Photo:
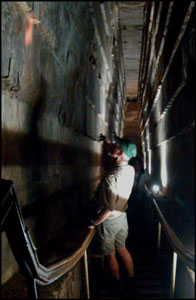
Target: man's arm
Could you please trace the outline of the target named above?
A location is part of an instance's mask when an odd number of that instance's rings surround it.
[[[97,218],[94,222],[95,225],[99,225],[100,224],[108,218],[112,212],[111,210],[107,210]],[[91,225],[87,227],[91,228],[95,228],[94,227],[93,225]]]

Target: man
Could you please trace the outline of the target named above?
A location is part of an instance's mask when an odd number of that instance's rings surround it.
[[[145,183],[147,183],[148,182],[150,178],[148,172],[144,169],[142,160],[138,157],[133,157],[135,158],[130,159],[129,164],[133,166],[135,170],[135,176],[133,188],[129,201],[130,201],[130,204],[128,208],[127,213],[130,225],[137,224],[138,220],[140,220],[140,222],[138,222],[144,226],[143,221],[149,218],[150,209],[150,203],[149,203],[145,187]],[[150,225],[150,220],[148,220],[148,224],[144,225]],[[132,213],[134,210],[134,214]]]
[[[120,277],[119,266],[116,256],[117,252],[122,261],[128,276],[128,286],[131,287],[132,285],[134,274],[134,267],[131,255],[125,245],[128,234],[128,225],[126,213],[126,210],[128,206],[128,199],[131,193],[134,181],[134,176],[135,172],[133,167],[128,164],[129,159],[136,156],[137,152],[135,144],[129,141],[114,136],[115,143],[111,143],[106,137],[101,134],[99,140],[104,141],[103,148],[103,160],[105,171],[104,177],[97,189],[95,195],[96,200],[99,201],[103,211],[97,219],[93,221],[91,227],[95,226],[97,230],[98,238],[101,244],[102,254],[106,256],[112,275],[114,283],[113,287],[122,292],[122,281]]]
[[[137,156],[135,157],[130,159],[129,164],[133,166],[135,170],[135,175],[134,184],[133,188],[137,190],[145,192],[145,183],[149,180],[149,176],[146,170],[144,169],[142,160],[138,157]]]

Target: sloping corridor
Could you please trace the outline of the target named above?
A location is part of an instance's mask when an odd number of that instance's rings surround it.
[[[195,1],[189,1],[91,1],[11,2],[2,1],[1,5],[2,27],[2,99],[1,103],[2,119],[2,177],[0,182],[1,214],[2,261],[1,299],[183,299],[195,299],[195,149],[195,100],[196,96],[195,73]],[[133,258],[135,271],[133,291],[115,292],[111,286],[111,275],[105,258],[96,252],[96,228],[89,228],[95,213],[94,193],[103,177],[103,148],[99,138],[101,133],[113,141],[114,133],[119,137],[130,140],[137,146],[137,159],[142,165],[140,171],[135,164],[135,181],[128,203],[127,213],[129,226],[129,235],[126,244]],[[121,278],[125,279],[125,273],[120,261]]]

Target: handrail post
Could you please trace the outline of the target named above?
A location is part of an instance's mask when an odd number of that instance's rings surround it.
[[[160,254],[160,250],[161,240],[161,224],[162,223],[158,222],[158,233],[157,248],[157,256],[161,255]]]
[[[170,293],[169,297],[170,299],[174,299],[175,285],[176,277],[177,261],[177,253],[175,252],[173,252],[172,263],[171,277],[170,286]]]
[[[90,299],[90,295],[89,282],[88,266],[87,251],[88,250],[85,250],[84,255],[84,264],[85,276],[86,292],[86,298],[89,299]]]

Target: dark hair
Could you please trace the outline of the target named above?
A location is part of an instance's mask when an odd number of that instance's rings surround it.
[[[110,154],[114,154],[113,153],[117,144],[115,143],[109,143],[107,144],[103,144],[102,160],[103,166],[105,171],[111,171],[116,169],[117,165],[116,161],[117,159],[117,157],[114,157]]]
[[[129,160],[129,165],[133,165],[131,166],[135,167],[135,164],[138,163],[140,164],[141,169],[141,173],[144,173],[144,169],[142,160],[137,156],[132,158]]]

